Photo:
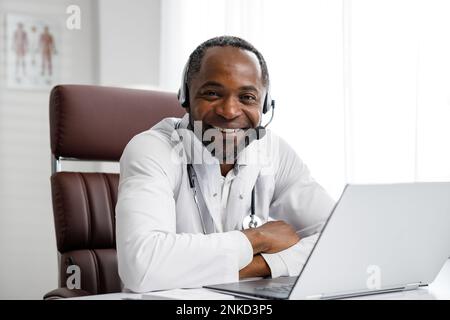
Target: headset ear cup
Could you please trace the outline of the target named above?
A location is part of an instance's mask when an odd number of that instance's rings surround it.
[[[185,84],[184,93],[184,97],[182,105],[184,108],[188,108],[190,103],[188,87],[187,88],[187,84]]]
[[[265,98],[264,100],[263,111],[264,114],[270,111],[272,108],[274,104],[274,102],[271,97],[271,94],[270,85],[268,85]]]
[[[178,92],[178,100],[183,108],[185,108],[189,107],[189,95],[187,81],[187,76],[189,64],[189,60],[188,60],[183,69],[182,79],[182,83]]]
[[[179,102],[183,108],[185,108],[189,107],[189,97],[187,89],[187,85],[183,85],[182,88],[179,89],[177,97]]]
[[[268,92],[265,97],[263,108],[263,112],[264,114],[270,111],[273,106],[273,100],[271,98],[270,92]]]
[[[263,109],[263,114],[266,114],[268,110],[268,100],[267,102],[268,98],[268,97],[267,93],[264,100]]]
[[[180,104],[183,105],[184,101],[183,97],[182,96],[182,92],[181,87],[178,91],[177,96],[177,98]]]

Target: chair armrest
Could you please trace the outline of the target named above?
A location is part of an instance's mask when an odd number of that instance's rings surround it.
[[[93,294],[89,292],[81,289],[68,289],[67,287],[63,287],[51,291],[44,295],[43,299],[46,300],[52,300],[66,298],[80,297],[83,296],[91,295]]]

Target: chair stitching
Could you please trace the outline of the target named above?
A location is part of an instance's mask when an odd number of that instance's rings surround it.
[[[112,242],[113,240],[112,244],[114,244],[115,237],[115,233],[113,219],[114,219],[113,206],[111,192],[111,187],[109,183],[109,179],[106,176],[106,174],[101,174],[102,179],[106,187],[107,191],[107,195],[109,203],[109,209],[111,220]]]
[[[94,264],[95,265],[96,281],[97,288],[96,289],[97,292],[96,293],[98,294],[103,291],[102,290],[100,279],[99,268],[98,259],[94,249],[89,249],[88,252],[92,255]]]
[[[62,127],[63,121],[65,114],[61,106],[62,106],[63,102],[61,101],[63,100],[61,92],[60,93],[61,88],[57,85],[54,89],[52,96],[51,94],[53,104],[55,105],[55,120],[56,124],[55,125],[56,129],[55,136],[56,141],[55,142],[55,148],[56,148],[55,152],[59,157],[63,145],[62,141],[63,141],[62,137],[64,134],[64,128]]]
[[[85,200],[86,208],[87,208],[88,228],[88,238],[87,242],[89,247],[92,247],[92,242],[91,244],[92,238],[92,220],[90,206],[90,199],[87,191],[86,182],[83,174],[81,173],[77,173],[81,179],[82,183],[82,187]]]
[[[66,237],[67,233],[67,224],[65,212],[64,207],[64,199],[63,195],[61,191],[61,185],[56,175],[55,175],[53,180],[55,184],[55,189],[56,211],[58,214],[58,220],[60,220],[61,224],[61,228],[58,233],[61,235],[61,246],[63,247],[61,253],[65,252],[64,248],[65,248]]]

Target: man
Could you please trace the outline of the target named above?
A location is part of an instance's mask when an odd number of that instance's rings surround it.
[[[180,101],[188,113],[181,119],[165,119],[151,129],[136,136],[129,142],[122,155],[118,202],[116,207],[118,264],[120,276],[126,289],[138,292],[176,288],[197,287],[209,284],[234,282],[247,277],[264,276],[276,277],[297,275],[305,262],[334,203],[328,195],[311,177],[307,168],[294,152],[285,142],[268,130],[259,137],[246,134],[261,125],[263,108],[267,108],[269,81],[267,67],[263,57],[251,44],[240,38],[225,36],[211,39],[200,45],[189,57],[180,92]],[[255,228],[245,229],[252,214],[263,222]]]

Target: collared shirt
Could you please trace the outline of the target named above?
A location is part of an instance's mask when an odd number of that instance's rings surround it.
[[[253,142],[239,154],[234,168],[226,177],[222,177],[219,163],[187,127],[188,115],[182,119],[168,118],[149,130],[134,137],[126,147],[121,159],[121,172],[116,210],[117,245],[119,273],[126,289],[139,292],[185,287],[196,287],[212,284],[238,281],[239,270],[252,262],[253,251],[250,241],[241,231],[243,218],[250,214],[251,192],[255,188],[255,212],[264,223],[270,220],[284,220],[298,230],[301,240],[295,245],[278,253],[262,255],[270,267],[272,277],[299,274],[315,242],[322,227],[334,205],[334,201],[311,176],[307,167],[287,144],[269,130],[264,138]],[[191,163],[196,176],[194,189],[190,187],[186,163]],[[194,192],[198,201],[194,201]]]
[[[226,210],[229,198],[230,188],[231,190],[231,185],[233,181],[236,176],[235,174],[235,170],[234,169],[229,171],[225,177],[222,176],[220,181],[221,185],[221,217],[222,225],[226,224],[227,215],[226,214]]]

